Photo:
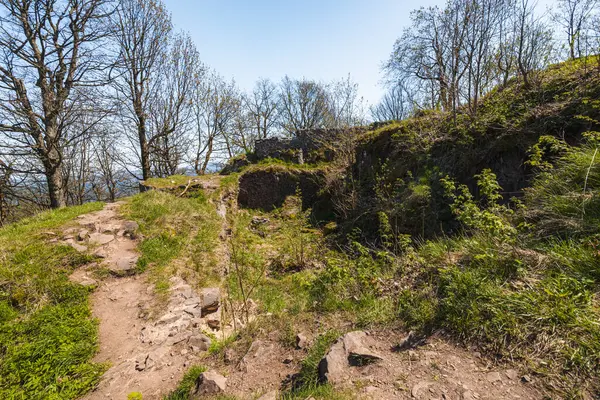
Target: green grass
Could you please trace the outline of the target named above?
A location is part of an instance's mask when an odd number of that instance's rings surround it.
[[[196,176],[178,175],[175,175],[164,178],[151,178],[143,182],[148,186],[161,189],[162,188],[166,188],[177,187],[183,185],[187,185],[191,179],[202,179],[202,177]]]
[[[175,390],[168,395],[163,398],[163,400],[187,400],[191,398],[190,393],[191,389],[195,387],[195,383],[198,378],[203,372],[207,371],[207,368],[203,366],[192,366],[186,373],[184,377]]]
[[[595,202],[600,183],[596,166],[592,163],[594,148],[586,145],[569,151],[539,175],[524,202],[514,213],[509,213],[507,207],[494,204],[488,209],[467,199],[454,199],[465,204],[454,208],[463,213],[460,217],[469,233],[464,235],[430,241],[420,245],[414,253],[404,258],[403,275],[398,278],[405,289],[398,294],[398,314],[410,327],[429,331],[441,328],[467,343],[475,343],[489,355],[526,362],[538,374],[554,377],[560,376],[559,385],[567,394],[585,388],[600,388],[597,376],[600,364],[600,305],[597,301],[600,287],[600,264],[597,239],[600,232]],[[582,213],[578,200],[585,185],[587,192],[585,199],[590,206],[589,213]],[[513,233],[507,236],[495,234],[498,224],[510,225]],[[487,218],[471,223],[470,215],[480,215],[484,212],[504,219]]]
[[[74,269],[91,261],[89,257],[81,254],[66,246],[48,243],[46,231],[54,231],[78,215],[102,209],[101,203],[90,203],[85,205],[46,212],[6,227],[0,230],[0,377],[0,398],[13,399],[66,399],[77,398],[94,387],[105,369],[104,365],[95,364],[90,361],[97,350],[97,323],[92,317],[88,302],[88,289],[69,282],[68,276]]]
[[[169,286],[169,278],[177,273],[194,279],[200,284],[207,285],[218,281],[217,258],[215,251],[219,242],[219,235],[222,222],[216,211],[215,207],[200,190],[192,197],[181,198],[168,193],[157,191],[149,191],[133,197],[123,209],[127,218],[137,221],[144,238],[139,247],[141,254],[138,265],[140,271],[149,270],[151,278],[159,292],[166,293]]]
[[[295,387],[283,393],[282,398],[287,400],[304,399],[312,397],[319,399],[346,399],[350,397],[335,391],[331,385],[320,383],[318,375],[318,365],[320,361],[326,354],[331,346],[340,335],[338,331],[332,330],[319,335],[309,350],[307,355],[301,365],[301,369],[296,378]]]

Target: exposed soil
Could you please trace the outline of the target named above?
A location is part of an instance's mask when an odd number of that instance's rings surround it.
[[[347,366],[344,370],[345,376],[335,386],[351,397],[362,399],[433,399],[456,400],[539,399],[545,398],[535,379],[522,374],[516,369],[491,366],[475,352],[471,352],[451,344],[441,338],[430,338],[425,345],[409,350],[398,352],[393,349],[405,336],[399,332],[387,331],[374,331],[368,335],[364,345],[381,356],[384,360],[363,366]],[[256,340],[247,352],[228,364],[217,363],[216,369],[228,377],[227,392],[246,400],[279,391],[289,383],[291,377],[300,370],[300,362],[306,355],[306,351],[286,348],[277,340]]]
[[[147,281],[145,274],[130,276],[138,256],[135,249],[138,241],[135,223],[123,220],[119,215],[119,203],[107,205],[104,210],[78,217],[79,226],[65,231],[64,240],[80,251],[91,252],[103,257],[100,262],[76,271],[70,278],[82,284],[98,286],[92,296],[93,313],[99,320],[100,349],[94,361],[109,363],[110,367],[95,390],[83,399],[126,399],[129,393],[141,392],[145,400],[160,399],[175,388],[189,366],[200,363],[208,366],[227,377],[227,393],[243,399],[253,399],[264,394],[282,390],[299,370],[302,359],[306,357],[308,347],[292,349],[283,345],[277,332],[266,332],[241,354],[227,354],[223,357],[204,357],[210,341],[203,333],[213,332],[219,336],[232,328],[221,324],[218,300],[220,294],[217,288],[196,291],[181,278],[172,277],[167,302],[160,307],[152,286]],[[543,394],[532,379],[512,369],[496,368],[489,365],[477,354],[453,345],[440,338],[431,338],[424,346],[396,353],[393,348],[405,336],[399,331],[374,331],[366,337],[364,345],[384,359],[371,365],[345,368],[343,379],[334,386],[355,397],[369,399],[543,399]],[[108,269],[113,274],[99,282],[93,271],[101,267]],[[224,201],[215,205],[223,218],[227,210]]]
[[[64,241],[80,251],[93,253],[100,257],[101,261],[75,271],[70,279],[86,286],[97,286],[91,298],[93,313],[100,323],[99,330],[100,349],[94,361],[111,365],[97,388],[83,399],[126,399],[128,394],[134,392],[141,392],[145,399],[159,399],[175,388],[187,369],[208,347],[210,340],[200,333],[212,331],[208,323],[216,319],[218,303],[214,310],[202,311],[208,300],[180,278],[172,277],[167,307],[159,307],[152,285],[147,283],[146,275],[127,276],[134,272],[138,255],[136,251],[137,241],[136,224],[122,219],[118,212],[120,204],[108,204],[103,210],[81,216],[77,220],[79,226],[65,231]],[[109,269],[113,276],[98,282],[96,272],[101,268]]]

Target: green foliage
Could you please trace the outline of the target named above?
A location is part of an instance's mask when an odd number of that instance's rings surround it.
[[[292,197],[295,204],[291,205],[292,210],[283,211],[287,217],[280,227],[277,233],[278,255],[271,264],[271,269],[277,272],[283,272],[300,271],[312,267],[314,263],[322,258],[319,247],[320,245],[320,233],[309,224],[309,218],[312,210],[301,211],[301,200],[300,196],[290,196],[286,201],[286,205]]]
[[[552,136],[544,135],[539,138],[538,142],[529,149],[529,158],[526,164],[541,171],[549,170],[553,168],[552,161],[554,161],[561,156],[567,151],[567,145],[562,141]]]
[[[379,227],[379,236],[384,247],[395,254],[399,254],[407,250],[411,244],[411,236],[407,234],[399,234],[395,232],[393,227],[390,222],[388,215],[382,211],[378,213]]]
[[[498,185],[495,174],[488,169],[484,169],[481,174],[476,175],[478,188],[482,196],[480,203],[484,203],[484,207],[477,204],[466,185],[458,185],[452,180],[447,177],[440,180],[445,189],[446,194],[452,201],[450,208],[460,222],[462,222],[466,228],[474,232],[490,235],[504,241],[508,241],[514,238],[516,234],[516,230],[507,219],[513,213],[510,209],[497,203],[502,197],[500,193],[501,187]]]
[[[163,398],[163,400],[186,400],[190,399],[190,394],[191,390],[195,385],[198,378],[203,372],[207,371],[207,368],[203,366],[192,366],[186,373],[176,389],[168,395]]]
[[[139,392],[132,392],[128,394],[127,399],[128,400],[143,400],[143,397],[141,393]]]
[[[218,340],[218,338],[212,338],[210,346],[208,350],[209,354],[216,354],[221,353],[233,343],[237,341],[239,338],[238,334],[233,334],[228,336],[222,340]]]
[[[495,355],[509,355],[514,359],[536,357],[530,361],[539,372],[563,374],[565,390],[578,385],[580,380],[596,375],[600,358],[600,328],[596,322],[600,315],[597,298],[600,273],[598,217],[595,201],[600,176],[594,165],[596,148],[589,143],[577,148],[564,148],[561,154],[539,172],[524,202],[515,212],[500,204],[499,187],[489,170],[477,176],[480,199],[477,203],[465,185],[459,186],[445,178],[442,183],[453,202],[451,208],[467,229],[468,235],[427,242],[404,259],[409,288],[399,292],[397,304],[400,317],[410,326],[427,331],[440,328]],[[524,227],[519,234],[513,224],[519,224]],[[543,236],[530,234],[543,231]],[[583,214],[582,199],[586,208]]]
[[[428,331],[434,327],[438,305],[436,297],[431,288],[420,288],[420,290],[409,289],[403,290],[399,293],[397,301],[398,315],[401,319],[408,327],[420,329],[424,331]]]
[[[66,246],[49,244],[46,240],[48,231],[54,230],[67,223],[78,215],[102,209],[101,203],[91,203],[85,205],[46,212],[0,229],[0,377],[0,398],[13,399],[21,398],[34,399],[63,399],[78,398],[96,385],[106,366],[90,362],[97,349],[97,325],[90,312],[88,302],[88,290],[69,281],[68,276],[76,268],[91,261],[89,257],[85,256]]]
[[[321,312],[345,311],[352,314],[358,323],[363,326],[390,321],[393,317],[393,306],[387,299],[379,297],[383,288],[382,283],[394,273],[396,265],[393,258],[387,251],[379,251],[373,252],[356,241],[346,253],[332,251],[327,254],[325,268],[316,275],[310,286],[310,291],[315,310]]]
[[[555,161],[552,169],[544,171],[537,175],[531,188],[526,191],[526,202],[529,208],[521,214],[527,223],[535,225],[534,231],[538,236],[556,235],[573,237],[597,233],[600,222],[600,198],[597,193],[600,186],[600,169],[597,164],[600,160],[595,142],[591,133],[587,143],[580,147],[569,148],[562,157]]]

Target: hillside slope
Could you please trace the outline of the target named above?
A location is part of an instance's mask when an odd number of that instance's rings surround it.
[[[88,398],[171,399],[358,399],[460,398],[585,399],[600,395],[600,132],[600,73],[596,58],[560,64],[540,73],[537,84],[526,89],[517,79],[487,96],[476,116],[424,112],[408,120],[378,126],[331,149],[332,160],[303,166],[269,158],[228,176],[174,177],[144,182],[147,191],[114,205],[93,204],[46,213],[0,230],[0,394],[2,398],[63,399]],[[123,275],[115,252],[123,251],[137,260]]]
[[[529,186],[536,171],[527,162],[530,150],[544,134],[552,136],[575,146],[581,141],[582,132],[600,130],[600,72],[597,58],[586,58],[555,65],[539,73],[532,87],[525,87],[521,81],[514,79],[504,88],[499,88],[486,95],[475,116],[459,113],[455,116],[448,113],[425,111],[415,117],[386,125],[367,134],[356,148],[356,159],[349,177],[351,184],[343,195],[357,199],[346,209],[353,227],[360,226],[366,234],[372,233],[370,221],[381,211],[385,211],[398,232],[427,238],[454,228],[439,179],[447,175],[467,185],[477,195],[477,186],[473,177],[487,167],[496,174],[504,199],[523,195],[523,188]]]

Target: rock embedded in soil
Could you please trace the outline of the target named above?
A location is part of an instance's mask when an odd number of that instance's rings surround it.
[[[361,331],[355,331],[344,335],[335,342],[326,355],[320,362],[318,368],[320,382],[334,383],[332,384],[343,382],[349,374],[348,369],[353,366],[362,366],[377,362],[383,359],[380,355],[370,350],[364,343],[366,337],[366,333]]]
[[[193,348],[197,348],[201,351],[207,351],[211,344],[211,339],[205,335],[201,334],[193,336],[191,336],[188,340],[188,345]]]
[[[213,371],[208,371],[201,374],[196,381],[196,385],[192,390],[191,395],[192,399],[199,399],[203,396],[208,395],[216,395],[225,392],[227,379],[223,376]]]
[[[330,349],[324,358],[319,363],[318,368],[319,378],[321,382],[334,384],[343,382],[346,378],[346,374],[345,372],[348,367],[348,362],[346,353],[342,341],[338,340]]]
[[[189,306],[185,308],[184,311],[185,312],[192,316],[192,317],[199,318],[202,316],[202,310],[199,308],[193,306]]]
[[[72,239],[68,239],[65,243],[72,247],[73,248],[77,251],[81,253],[87,252],[87,247],[79,244],[73,239],[71,238]]]
[[[95,280],[89,277],[83,277],[78,283],[83,286],[88,287],[96,287],[98,284],[99,283]]]
[[[304,349],[308,347],[308,338],[302,333],[300,333],[296,335],[296,348],[299,349]]]
[[[261,396],[258,400],[277,400],[278,398],[278,391],[274,390],[276,391],[271,391]]]
[[[116,262],[109,265],[108,268],[113,274],[121,276],[133,275],[136,272],[138,256],[134,255],[135,256],[130,256],[119,258]]]
[[[204,288],[201,295],[202,303],[202,315],[205,315],[213,313],[217,311],[219,307],[220,299],[220,288]]]
[[[361,331],[355,331],[347,334],[343,337],[344,347],[348,356],[349,363],[354,366],[360,366],[365,365],[382,360],[383,358],[379,355],[366,347],[363,342],[366,337],[366,333]]]
[[[433,385],[433,382],[421,381],[423,382],[419,382],[412,387],[411,392],[411,396],[414,398],[420,398],[426,394],[428,388]]]
[[[121,226],[119,230],[123,232],[123,236],[128,236],[132,239],[135,239],[137,230],[139,229],[139,224],[133,221],[124,221]]]
[[[88,239],[90,235],[89,236],[89,232],[87,229],[83,229],[78,232],[77,237],[78,241],[84,241]]]
[[[116,238],[112,235],[106,234],[96,232],[89,235],[89,243],[96,245],[102,246],[107,244],[113,241]]]
[[[487,381],[491,383],[499,382],[503,380],[502,379],[500,373],[496,371],[492,371],[494,372],[489,372],[486,376]]]

